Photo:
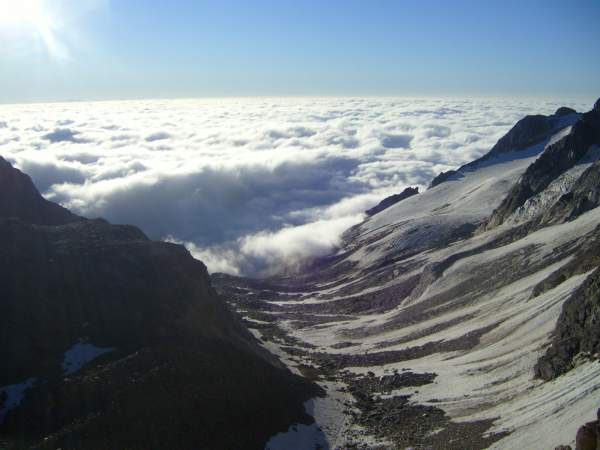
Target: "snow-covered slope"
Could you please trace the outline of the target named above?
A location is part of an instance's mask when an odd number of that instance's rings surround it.
[[[594,419],[600,402],[600,364],[592,354],[570,354],[566,373],[547,382],[536,377],[535,367],[549,347],[563,308],[599,264],[591,249],[600,241],[600,210],[596,194],[585,196],[585,206],[573,192],[599,163],[600,110],[581,115],[559,109],[554,117],[533,116],[522,121],[486,156],[459,169],[428,190],[404,200],[376,214],[346,233],[344,247],[335,255],[315,263],[306,273],[290,278],[254,281],[222,276],[214,279],[266,346],[283,353],[286,363],[330,388],[329,400],[316,403],[314,417],[319,418],[319,405],[327,404],[328,417],[340,416],[314,432],[325,434],[312,438],[327,448],[349,448],[546,449],[573,442],[579,425]],[[566,203],[578,199],[569,217],[548,221],[546,216],[558,202]],[[271,443],[293,441],[293,429],[277,437]],[[488,218],[500,214],[502,218],[493,223]],[[550,159],[553,168],[542,171]],[[565,158],[564,168],[556,165]]]

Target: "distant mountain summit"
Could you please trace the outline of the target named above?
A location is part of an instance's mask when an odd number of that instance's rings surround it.
[[[502,223],[529,199],[543,191],[555,180],[582,160],[592,147],[600,145],[600,111],[594,109],[582,115],[577,122],[562,135],[549,145],[541,156],[532,164],[528,168],[519,181],[490,217],[485,226],[489,229]],[[594,202],[590,207],[594,207],[598,204]]]
[[[182,246],[149,240],[138,228],[78,217],[58,205],[42,199],[29,178],[0,157],[0,362],[0,448],[73,449],[262,448],[270,436],[296,422],[309,421],[302,403],[321,391],[303,378],[293,375],[266,351],[231,312],[212,287],[205,265],[193,258]]]
[[[432,188],[447,180],[456,179],[468,171],[473,170],[490,160],[514,152],[522,152],[526,149],[529,153],[534,152],[539,152],[540,148],[535,148],[535,144],[542,145],[546,141],[557,131],[575,123],[580,119],[581,115],[571,108],[561,107],[554,114],[549,116],[539,115],[529,115],[520,120],[501,138],[498,141],[490,151],[480,158],[473,161],[462,166],[458,169],[441,173],[432,180],[429,187]],[[528,156],[525,152],[522,156],[526,157]]]

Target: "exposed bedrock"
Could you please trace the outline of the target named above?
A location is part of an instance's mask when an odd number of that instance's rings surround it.
[[[543,190],[560,175],[572,167],[583,158],[592,146],[600,144],[600,112],[593,110],[585,114],[572,128],[569,134],[549,146],[537,160],[529,166],[517,184],[511,189],[509,193],[487,221],[484,228],[489,230],[501,224],[520,206],[527,200]]]
[[[585,281],[564,304],[551,344],[546,353],[538,362],[535,367],[535,372],[537,376],[545,380],[550,380],[572,369],[579,358],[587,359],[591,358],[598,359],[600,352],[600,267],[594,270]]]

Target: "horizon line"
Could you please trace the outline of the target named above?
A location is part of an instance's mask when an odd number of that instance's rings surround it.
[[[219,100],[283,99],[411,99],[486,99],[490,100],[497,99],[516,99],[563,100],[571,100],[586,101],[591,98],[593,102],[600,97],[600,91],[597,97],[590,94],[513,94],[504,93],[484,94],[404,94],[301,94],[231,95],[172,96],[141,97],[117,97],[113,98],[105,97],[93,98],[45,100],[0,101],[0,106],[9,106],[43,104],[86,103],[119,102],[168,101]]]

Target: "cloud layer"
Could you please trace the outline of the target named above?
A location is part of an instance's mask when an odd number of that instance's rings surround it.
[[[439,171],[451,169],[482,155],[524,114],[551,113],[564,103],[544,100],[403,99],[222,99],[75,103],[0,106],[0,153],[30,175],[44,195],[87,217],[103,217],[116,223],[130,223],[140,226],[150,237],[186,243],[190,251],[208,264],[209,270],[256,275],[299,264],[303,259],[326,254],[338,245],[342,232],[362,219],[362,212],[383,198],[410,185],[424,188]],[[578,110],[589,109],[589,105],[569,103]]]

